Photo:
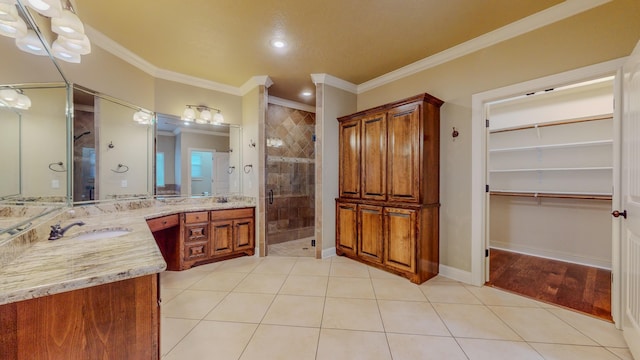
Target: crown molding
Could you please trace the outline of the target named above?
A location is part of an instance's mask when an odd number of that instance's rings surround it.
[[[153,77],[161,79],[221,92],[238,96],[242,95],[241,91],[239,88],[224,84],[167,70],[159,68],[147,61],[90,26],[85,24],[85,31],[92,43]]]
[[[326,84],[352,93],[357,94],[358,89],[357,85],[342,79],[333,76],[328,74],[322,73],[311,74],[312,81],[315,85],[320,84]]]
[[[315,106],[313,106],[281,98],[273,96],[268,96],[268,103],[282,106],[299,110],[313,113],[317,112]]]
[[[357,95],[378,87],[461,57],[496,44],[562,20],[607,3],[613,0],[567,0],[561,3],[490,32],[403,67],[368,81],[357,86]]]
[[[267,88],[272,87],[273,83],[272,79],[266,75],[262,75],[258,76],[255,76],[251,78],[246,82],[239,88],[239,92],[241,96],[245,95],[253,89],[258,86],[264,86]]]

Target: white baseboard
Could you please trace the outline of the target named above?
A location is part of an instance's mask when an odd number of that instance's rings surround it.
[[[336,256],[336,248],[334,247],[330,247],[332,248],[324,249],[322,251],[322,259],[334,256]]]
[[[439,267],[439,275],[458,281],[468,284],[472,284],[472,273],[467,271],[462,270],[455,268],[440,264]]]
[[[506,243],[497,241],[491,241],[490,246],[491,248],[495,248],[499,250],[503,250],[550,259],[599,268],[609,270],[611,270],[612,266],[611,260],[598,259],[574,254],[570,253],[536,248],[515,244]]]

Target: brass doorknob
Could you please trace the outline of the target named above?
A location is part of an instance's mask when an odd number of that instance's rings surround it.
[[[617,218],[621,216],[626,219],[627,217],[627,211],[625,210],[621,212],[617,210],[616,210],[611,213],[612,215],[613,216]]]

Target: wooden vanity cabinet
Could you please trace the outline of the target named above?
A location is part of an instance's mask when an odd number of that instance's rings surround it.
[[[336,251],[338,255],[344,255],[406,277],[416,283],[421,283],[438,274],[439,258],[438,215],[439,201],[439,110],[443,102],[427,93],[339,118],[339,197],[336,203]]]
[[[254,220],[254,208],[243,208],[245,209],[221,210],[211,211],[211,226],[212,230],[211,243],[211,256],[221,255],[225,255],[233,253],[244,253],[252,256],[255,250],[254,245],[254,233],[255,229]]]
[[[181,261],[180,260],[180,256],[181,248],[178,240],[180,236],[180,222],[178,213],[157,218],[147,220],[147,223],[166,262],[167,262],[167,270],[179,270]]]
[[[254,244],[255,225],[254,208],[242,208],[207,211],[188,212],[147,220],[150,228],[167,264],[167,270],[177,271],[187,269],[202,264],[243,255],[253,255],[255,251]]]
[[[118,359],[127,360],[150,359],[160,359],[160,344],[159,282],[157,273],[139,277],[2,305],[0,305],[0,359],[6,360],[39,359]]]

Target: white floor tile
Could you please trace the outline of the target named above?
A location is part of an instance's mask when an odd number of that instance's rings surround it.
[[[161,335],[160,346],[161,344],[161,355],[164,356],[178,344],[194,327],[198,324],[199,320],[180,319],[170,318],[162,318]]]
[[[545,309],[539,308],[505,307],[491,306],[489,308],[522,337],[525,341],[564,344],[589,345],[597,345],[594,341],[590,339],[565,322],[555,316]]]
[[[324,298],[320,297],[316,297],[289,295],[278,295],[266,313],[262,323],[267,324],[313,327],[320,327],[324,304]]]
[[[237,360],[240,356],[257,328],[258,324],[250,324],[223,322],[205,321],[201,321],[182,341],[171,350],[164,360],[185,360],[183,359],[198,360],[212,359],[221,360]]]
[[[389,333],[417,334],[424,335],[451,336],[447,328],[431,305],[427,302],[388,301],[382,300],[378,301],[380,311],[384,325],[385,331]]]
[[[391,360],[391,354],[384,333],[331,329],[321,329],[316,360]]]
[[[530,345],[525,342],[506,341],[498,340],[468,339],[461,338],[457,340],[460,345],[467,355],[470,360],[511,360],[515,359],[522,360],[545,360]]]
[[[454,337],[463,337],[485,339],[491,339],[521,341],[523,339],[507,326],[493,313],[487,307],[480,305],[452,304],[439,304],[433,304],[435,309],[442,319],[447,327]]]
[[[375,299],[375,296],[371,280],[368,278],[331,277],[330,277],[328,282],[327,295],[329,297],[341,297],[352,298],[371,299]]]
[[[327,298],[325,303],[324,312],[322,320],[322,328],[329,328],[355,330],[372,331],[376,331],[380,332],[384,331],[383,324],[380,315],[376,300],[339,298]]]
[[[391,351],[394,360],[467,360],[467,358],[455,339],[451,337],[443,337],[416,335],[395,334],[387,334],[387,337]]]
[[[225,292],[205,291],[185,290],[161,307],[161,315],[164,317],[169,317],[187,319],[194,319],[198,320],[203,318],[229,293]]]
[[[548,309],[548,311],[566,322],[599,344],[606,347],[625,347],[627,346],[621,330],[616,329],[614,324],[609,322],[564,309],[558,308],[556,309]]]
[[[205,319],[211,320],[241,322],[256,323],[260,323],[269,307],[276,296],[272,294],[238,293],[230,293],[211,311],[208,314]]]
[[[550,344],[536,343],[531,343],[531,346],[537,350],[542,355],[544,359],[571,360],[575,359],[584,360],[620,360],[617,356],[602,347],[571,345]]]
[[[388,278],[383,279],[381,278],[373,278],[371,280],[373,284],[376,298],[384,300],[396,300],[419,301],[426,301],[427,299],[421,291],[419,286],[408,281],[407,279],[401,278],[392,279]]]
[[[263,325],[259,326],[240,359],[243,360],[265,360],[269,359],[288,360],[311,360],[315,359],[320,329],[316,328],[310,328],[272,325]]]
[[[447,303],[470,304],[481,304],[481,301],[461,284],[457,283],[441,282],[433,282],[427,281],[420,286],[420,288],[429,301],[433,303]]]

